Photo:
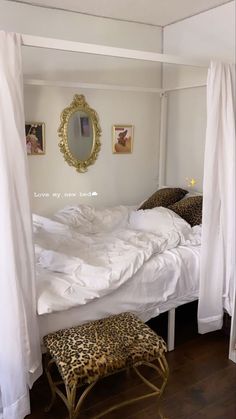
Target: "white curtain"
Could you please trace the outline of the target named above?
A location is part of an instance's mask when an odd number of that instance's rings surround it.
[[[30,413],[29,394],[29,388],[41,373],[41,357],[36,312],[34,258],[31,217],[28,187],[28,175],[24,128],[23,90],[21,54],[21,40],[19,35],[11,33],[0,32],[0,419],[22,419]]]
[[[200,333],[205,333],[222,328],[223,314],[224,307],[231,315],[234,297],[235,281],[234,275],[235,265],[235,96],[235,66],[221,63],[212,62],[208,73],[207,94],[207,124],[204,169],[203,196],[203,217],[200,286],[198,317],[198,327]]]

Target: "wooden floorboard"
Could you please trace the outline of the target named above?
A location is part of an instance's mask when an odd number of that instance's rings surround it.
[[[174,352],[166,354],[170,370],[170,375],[161,406],[163,412],[168,419],[236,419],[236,364],[228,360],[228,337],[221,331],[203,335],[195,335],[185,337],[177,346]],[[149,390],[133,372],[128,376],[123,372],[114,376],[108,377],[97,384],[85,401],[81,413],[80,419],[90,419],[96,414],[115,403],[140,395]],[[67,419],[67,412],[62,402],[58,399],[50,413],[44,413],[44,407],[50,399],[50,392],[46,380],[43,375],[34,385],[31,391],[31,399],[32,413],[26,419]],[[106,419],[158,419],[156,398],[152,398],[120,409],[103,417]],[[155,373],[151,370],[144,368],[145,374],[156,384],[157,380]]]

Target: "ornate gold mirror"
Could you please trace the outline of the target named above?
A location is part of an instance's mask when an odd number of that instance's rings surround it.
[[[68,164],[75,167],[77,171],[82,173],[86,171],[88,166],[94,163],[97,158],[101,145],[100,140],[101,130],[98,117],[96,111],[90,108],[85,99],[84,95],[78,95],[76,94],[73,99],[72,103],[66,108],[65,108],[61,114],[61,123],[58,131],[60,139],[59,145],[60,149],[63,154],[65,159]]]

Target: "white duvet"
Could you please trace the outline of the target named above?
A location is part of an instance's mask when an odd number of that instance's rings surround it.
[[[200,228],[192,228],[186,222],[170,210],[160,207],[151,210],[137,211],[131,208],[122,206],[103,210],[99,210],[86,206],[77,207],[68,207],[56,214],[53,220],[36,215],[33,216],[37,271],[38,309],[38,313],[41,314],[64,310],[83,304],[112,292],[128,281],[154,254],[158,254],[181,245],[200,245]]]

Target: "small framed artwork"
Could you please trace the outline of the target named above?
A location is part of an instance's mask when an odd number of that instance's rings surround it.
[[[41,155],[45,154],[45,124],[41,122],[27,122],[26,121],[25,126],[26,146],[28,155]]]
[[[134,127],[131,125],[113,125],[112,129],[113,133],[112,138],[112,149],[113,153],[117,154],[128,153],[132,153],[133,147],[133,133]]]

